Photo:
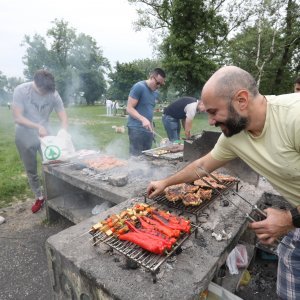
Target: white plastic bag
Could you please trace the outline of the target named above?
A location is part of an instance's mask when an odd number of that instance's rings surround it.
[[[66,160],[70,157],[75,153],[75,151],[70,134],[65,130],[61,128],[56,136],[46,136],[42,138],[40,138],[41,143],[41,147],[43,159],[43,163],[45,163],[57,160]]]
[[[242,268],[247,266],[248,262],[248,256],[246,247],[243,245],[239,244],[231,251],[226,260],[226,264],[228,267],[229,271],[231,275],[239,273],[238,268]]]

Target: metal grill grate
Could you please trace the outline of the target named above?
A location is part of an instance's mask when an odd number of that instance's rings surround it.
[[[156,275],[159,271],[159,267],[171,256],[175,254],[180,248],[184,241],[188,239],[197,229],[195,226],[191,226],[191,232],[182,234],[174,245],[173,249],[171,251],[167,251],[165,255],[157,255],[145,250],[138,246],[130,242],[126,241],[121,241],[116,237],[112,236],[108,237],[105,233],[100,233],[93,235],[94,245],[96,245],[101,242],[102,242],[109,246],[114,250],[124,255],[129,259],[151,272],[153,280],[153,282],[157,282]]]
[[[213,202],[221,197],[220,194],[217,193],[213,191],[212,196],[210,200],[204,200],[200,205],[196,206],[185,206],[181,200],[174,202],[170,201],[163,195],[158,196],[152,199],[152,201],[156,201],[155,202],[163,207],[167,207],[171,208],[176,209],[182,213],[183,215],[187,213],[195,215],[197,218],[202,213],[205,208]],[[235,184],[236,186],[236,190],[238,190],[238,181],[227,183],[223,183],[226,187],[225,189],[219,190],[221,194],[226,192],[227,190],[233,188]],[[146,204],[149,201],[146,196],[147,195],[144,195]]]
[[[191,233],[184,233],[179,237],[171,251],[168,252],[164,255],[156,255],[128,241],[122,241],[114,236],[107,237],[105,233],[100,232],[93,235],[94,245],[100,243],[104,243],[123,255],[130,260],[136,263],[151,272],[154,284],[157,280],[156,276],[159,271],[159,267],[171,256],[178,252],[184,242],[195,232],[197,236],[197,225],[191,223]],[[150,205],[159,208],[171,207],[180,211],[183,216],[189,213],[196,215],[196,221],[197,223],[197,218],[205,208],[215,200],[220,198],[219,194],[215,193],[210,200],[202,202],[199,206],[191,207],[185,206],[181,201],[175,202],[171,202],[166,199],[165,196],[159,196],[153,199],[147,199],[145,194],[145,202],[149,202]],[[236,189],[238,189],[238,181],[225,184],[227,189],[223,189],[219,192],[223,193],[236,184]]]

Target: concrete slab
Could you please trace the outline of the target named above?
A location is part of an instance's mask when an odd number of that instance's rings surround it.
[[[144,193],[150,180],[155,180],[160,179],[172,174],[176,171],[176,165],[161,161],[159,163],[159,169],[156,161],[155,167],[151,161],[150,161],[129,160],[127,167],[119,167],[111,170],[99,172],[81,167],[77,164],[67,163],[44,165],[43,171],[46,199],[47,216],[50,221],[54,221],[57,217],[62,216],[76,224],[87,218],[91,217],[93,208],[97,205],[101,205],[106,201],[111,203],[111,206],[125,201],[131,197],[140,196]],[[117,186],[109,179],[114,176],[119,176],[122,174],[127,174],[127,184],[123,186]]]

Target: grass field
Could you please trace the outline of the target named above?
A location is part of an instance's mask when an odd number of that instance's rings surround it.
[[[119,112],[117,116],[106,116],[105,106],[79,106],[66,108],[69,119],[69,130],[76,150],[83,149],[94,149],[104,151],[122,158],[128,158],[128,140],[127,131],[125,134],[115,133],[111,126],[126,126],[127,118]],[[26,175],[18,154],[14,141],[14,124],[10,110],[6,107],[0,107],[0,202],[0,208],[6,207],[17,201],[24,200],[29,197],[33,197],[28,185]],[[207,124],[207,118],[206,114],[196,115],[193,125],[192,134],[200,133],[203,130],[214,130]],[[161,113],[157,112],[154,119],[156,132],[163,137],[167,137],[161,121]],[[51,119],[54,134],[56,134],[59,123],[54,113]],[[153,147],[157,146],[153,143]]]

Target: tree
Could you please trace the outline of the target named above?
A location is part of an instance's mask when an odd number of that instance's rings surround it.
[[[110,80],[110,86],[107,93],[107,98],[115,99],[123,101],[127,100],[130,90],[134,83],[143,80],[147,78],[149,74],[144,71],[140,69],[136,63],[121,63],[117,62],[115,67],[115,71],[108,75]]]
[[[83,34],[79,34],[79,35],[74,42],[72,49],[70,50],[69,63],[78,74],[78,84],[82,87],[81,90],[86,99],[88,104],[92,104],[104,94],[106,90],[106,82],[104,76],[106,70],[110,70],[110,65],[107,59],[103,57],[103,54],[101,49],[97,47],[96,41],[91,37],[87,35]]]
[[[107,93],[107,98],[116,99],[124,101],[127,101],[128,96],[131,88],[136,82],[148,79],[150,74],[155,68],[160,67],[162,64],[160,60],[150,59],[139,59],[134,61],[130,63],[121,63],[117,62],[114,73],[113,71],[108,75],[110,80],[110,86]],[[158,101],[163,99],[167,99],[168,95],[169,85],[168,83],[159,89],[159,97]]]
[[[15,88],[22,83],[24,83],[24,80],[23,79],[19,77],[20,78],[14,77],[8,77],[7,79],[7,83],[6,88],[7,92],[12,96],[13,93]]]
[[[170,1],[166,0],[157,1],[153,0],[129,0],[129,2],[143,5],[147,8],[144,10],[139,9],[140,18],[137,22],[138,28],[147,27],[161,32],[163,40],[159,49],[165,67],[168,75],[168,81],[175,86],[179,95],[187,94],[193,96],[199,95],[200,90],[209,76],[217,67],[217,62],[218,49],[221,44],[221,40],[227,35],[228,31],[227,25],[223,17],[217,14],[217,8],[210,4],[215,4],[214,0],[208,3],[202,0],[174,0]]]
[[[74,101],[76,102],[76,98],[83,95],[88,104],[92,104],[97,100],[105,93],[106,87],[104,74],[111,69],[108,60],[104,58],[101,50],[93,38],[82,33],[77,36],[75,28],[69,27],[68,22],[55,19],[52,23],[55,25],[47,31],[47,39],[38,35],[32,37],[26,35],[24,40],[23,45],[27,47],[23,62],[27,67],[24,72],[25,76],[29,79],[32,79],[34,73],[37,69],[44,68],[49,69],[55,77],[57,89],[61,95],[65,104]],[[50,46],[47,48],[46,40],[50,41]]]
[[[24,76],[31,81],[36,70],[46,68],[52,65],[50,57],[49,51],[46,46],[46,39],[38,34],[36,34],[32,37],[25,35],[24,39],[21,45],[23,46],[27,46],[26,53],[23,58],[23,62],[26,67],[24,71]]]
[[[279,93],[287,91],[285,87],[284,81],[288,78],[290,67],[292,67],[293,75],[298,72],[297,67],[293,69],[293,57],[299,57],[300,37],[299,33],[300,23],[300,6],[297,2],[292,0],[287,0],[285,19],[282,37],[283,48],[281,54],[280,61],[277,70],[272,90]],[[298,68],[299,66],[299,60],[298,62]]]
[[[254,75],[259,83],[261,92],[265,94],[274,94],[287,93],[292,91],[292,83],[297,73],[297,63],[299,64],[299,41],[300,38],[299,33],[300,18],[299,13],[299,5],[296,5],[295,1],[287,0],[278,0],[270,2],[262,1],[260,10],[253,8],[258,12],[255,17],[255,21],[249,24],[239,33],[232,38],[227,49],[228,57],[228,63],[240,66]]]

